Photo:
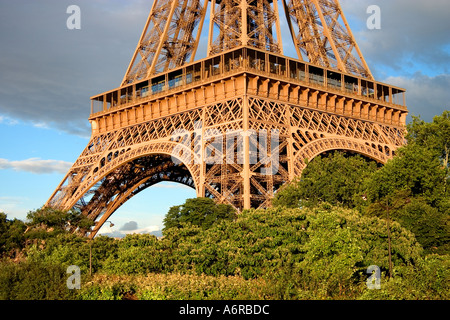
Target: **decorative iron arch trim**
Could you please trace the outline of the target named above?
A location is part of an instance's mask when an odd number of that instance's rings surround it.
[[[161,154],[170,156],[184,164],[188,170],[194,182],[196,192],[199,193],[199,174],[200,166],[196,156],[188,147],[176,142],[170,141],[158,141],[153,143],[147,143],[144,145],[138,145],[134,148],[130,148],[125,152],[108,162],[102,167],[96,171],[94,170],[100,166],[100,161],[91,166],[90,172],[88,174],[72,197],[65,209],[72,209],[80,199],[99,182],[110,174],[124,165],[134,160],[147,156]]]
[[[94,228],[89,231],[89,238],[93,239],[105,222],[126,202],[136,195],[150,187],[164,181],[169,181],[179,183],[187,186],[192,188],[196,191],[194,180],[191,175],[189,180],[193,183],[189,183],[189,181],[177,181],[169,179],[162,178],[158,178],[154,179],[154,173],[150,173],[150,174],[143,172],[137,181],[133,185],[122,192],[118,193],[112,202],[107,205],[106,210],[101,216],[100,219],[95,218],[94,221],[97,220],[95,224]],[[162,171],[159,173],[166,173],[166,171]],[[186,169],[187,171],[187,166],[183,165]]]
[[[367,142],[362,142],[340,137],[327,137],[310,142],[301,149],[298,152],[294,160],[294,164],[295,176],[300,176],[306,165],[306,159],[310,161],[319,155],[325,152],[335,150],[341,150],[352,151],[368,157],[380,163],[385,163],[392,158],[392,151],[386,146],[387,150],[384,152],[374,147]]]

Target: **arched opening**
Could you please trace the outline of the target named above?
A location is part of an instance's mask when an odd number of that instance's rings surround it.
[[[372,162],[376,163],[378,168],[383,166],[384,164],[385,163],[379,161],[379,160],[360,152],[352,150],[340,149],[337,149],[333,150],[327,150],[322,152],[318,154],[312,159],[308,159],[309,164],[310,163],[315,159],[319,157],[323,159],[324,158],[328,158],[332,157],[335,153],[339,153],[343,155],[345,158],[360,157],[367,161],[368,162]]]
[[[155,184],[143,190],[120,206],[108,219],[102,226],[97,233],[97,235],[104,235],[112,237],[122,237],[130,233],[150,233],[160,237],[163,226],[163,220],[170,207],[183,204],[187,199],[196,197],[196,190],[186,185],[175,182],[164,181]]]
[[[186,186],[192,188],[196,195],[196,184],[188,167],[182,161],[174,161],[171,155],[158,153],[146,155],[132,159],[117,166],[106,174],[87,192],[80,199],[74,207],[79,210],[86,216],[96,222],[94,226],[89,233],[89,237],[94,237],[103,225],[110,217],[114,213],[124,204],[132,198],[148,188],[162,182],[175,182]]]
[[[381,151],[375,146],[368,145],[351,139],[334,137],[335,138],[325,138],[316,140],[309,143],[297,152],[295,163],[295,175],[300,177],[303,170],[306,166],[306,161],[311,161],[320,154],[330,151],[337,150],[359,154],[383,164],[387,162],[393,155],[386,155],[381,149]]]
[[[350,209],[360,206],[364,202],[365,192],[365,181],[373,175],[383,164],[364,154],[351,150],[326,150],[316,155],[313,159],[306,161],[306,164],[300,176],[293,183],[292,188],[288,188],[287,191],[277,198],[277,205],[315,207],[321,203],[326,203]]]

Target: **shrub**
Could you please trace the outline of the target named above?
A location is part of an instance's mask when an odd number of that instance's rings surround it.
[[[324,210],[316,210],[308,216],[310,224],[308,228],[309,241],[305,244],[304,249],[306,253],[304,259],[297,266],[297,272],[301,275],[302,281],[301,290],[315,292],[315,298],[346,298],[357,295],[360,290],[360,285],[368,277],[364,274],[370,265],[378,265],[384,273],[389,269],[388,252],[387,225],[383,219],[363,217],[353,210],[333,209],[328,212]],[[403,228],[397,223],[391,223],[391,243],[392,259],[394,267],[394,273],[398,272],[399,268],[413,266],[419,260],[422,249],[415,239],[413,234]]]
[[[450,260],[448,256],[431,255],[418,259],[417,264],[411,267],[398,267],[397,274],[392,280],[384,276],[381,281],[381,290],[365,290],[359,298],[362,299],[370,299],[375,300],[388,299],[392,300],[396,299],[417,300],[448,300],[450,297]]]
[[[102,267],[103,271],[109,274],[131,275],[132,274],[145,274],[151,272],[166,272],[171,263],[170,262],[169,253],[164,246],[164,242],[159,241],[155,236],[147,234],[135,234],[131,235],[127,235],[124,239],[118,241],[115,252],[106,259]]]
[[[217,300],[221,299],[234,300],[253,300],[268,299],[275,298],[267,281],[262,279],[254,280],[246,280],[238,276],[219,276],[168,274],[158,274],[150,273],[145,275],[123,276],[97,275],[81,290],[80,295],[81,299],[92,300],[116,300],[134,298],[132,299],[149,300]]]
[[[24,262],[16,264],[8,262],[0,263],[0,299],[5,300],[63,300],[76,298],[77,292],[73,290],[69,290],[66,284],[67,278],[66,269],[59,264]]]

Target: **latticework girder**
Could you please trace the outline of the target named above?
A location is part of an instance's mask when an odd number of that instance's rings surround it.
[[[283,0],[292,37],[299,56],[314,64],[329,68],[334,68],[341,71],[372,79],[374,79],[356,42],[338,1],[336,0],[287,0]]]
[[[278,1],[269,0],[155,0],[146,25],[122,83],[124,85],[148,78],[153,75],[182,65],[194,59],[198,46],[209,2],[210,2],[210,20],[207,55],[212,55],[241,46],[249,46],[275,53],[282,53],[283,49],[278,8]],[[314,64],[373,79],[372,75],[356,42],[340,6],[338,0],[282,0],[291,35],[299,58]]]
[[[188,61],[194,59],[206,11],[207,2],[198,0],[154,0],[153,5],[137,47],[122,83],[123,84],[131,83],[148,77],[156,73],[177,67]]]

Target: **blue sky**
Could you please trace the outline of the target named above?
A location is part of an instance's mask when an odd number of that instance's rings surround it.
[[[151,0],[131,0],[127,1],[109,0],[16,0],[0,0],[0,211],[7,213],[9,218],[25,219],[27,212],[42,207],[86,145],[90,135],[88,118],[90,110],[89,97],[119,86],[134,51],[151,6]],[[410,112],[428,121],[450,107],[450,20],[448,16],[450,4],[447,0],[431,0],[426,2],[419,0],[341,0],[341,4],[360,47],[376,79],[408,89],[407,101]],[[186,198],[196,197],[194,190],[172,183],[163,183],[145,190],[122,206],[110,219],[115,225],[112,230],[105,226],[104,232],[114,231],[118,233],[126,224],[125,229],[134,229],[152,231],[162,227],[162,220],[170,206],[183,203]],[[366,26],[367,6],[377,4],[381,9],[381,30],[369,30]],[[67,30],[67,7],[74,4],[81,8],[81,30]],[[285,53],[292,56],[294,52],[285,22],[281,19]],[[204,55],[206,33],[202,37],[198,55]]]

